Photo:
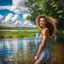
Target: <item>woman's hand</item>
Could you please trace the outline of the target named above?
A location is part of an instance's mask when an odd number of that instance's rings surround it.
[[[37,60],[38,56],[35,56],[34,60]]]

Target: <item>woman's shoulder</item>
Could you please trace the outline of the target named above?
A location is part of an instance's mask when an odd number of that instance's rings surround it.
[[[46,29],[43,29],[42,34],[46,34],[49,33],[49,29],[48,28],[44,28]]]
[[[47,28],[45,28],[42,33],[43,38],[45,36],[48,40],[50,36],[49,35],[49,29]]]

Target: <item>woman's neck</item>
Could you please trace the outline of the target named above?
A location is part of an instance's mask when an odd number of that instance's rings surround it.
[[[43,26],[43,29],[48,28],[45,26]]]

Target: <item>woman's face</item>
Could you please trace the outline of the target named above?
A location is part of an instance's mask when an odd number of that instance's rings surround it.
[[[40,18],[40,22],[39,23],[40,27],[44,28],[43,27],[47,24],[46,23],[44,18]]]

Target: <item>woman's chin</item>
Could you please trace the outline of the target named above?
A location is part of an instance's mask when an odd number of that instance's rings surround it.
[[[44,28],[42,26],[39,27]]]

